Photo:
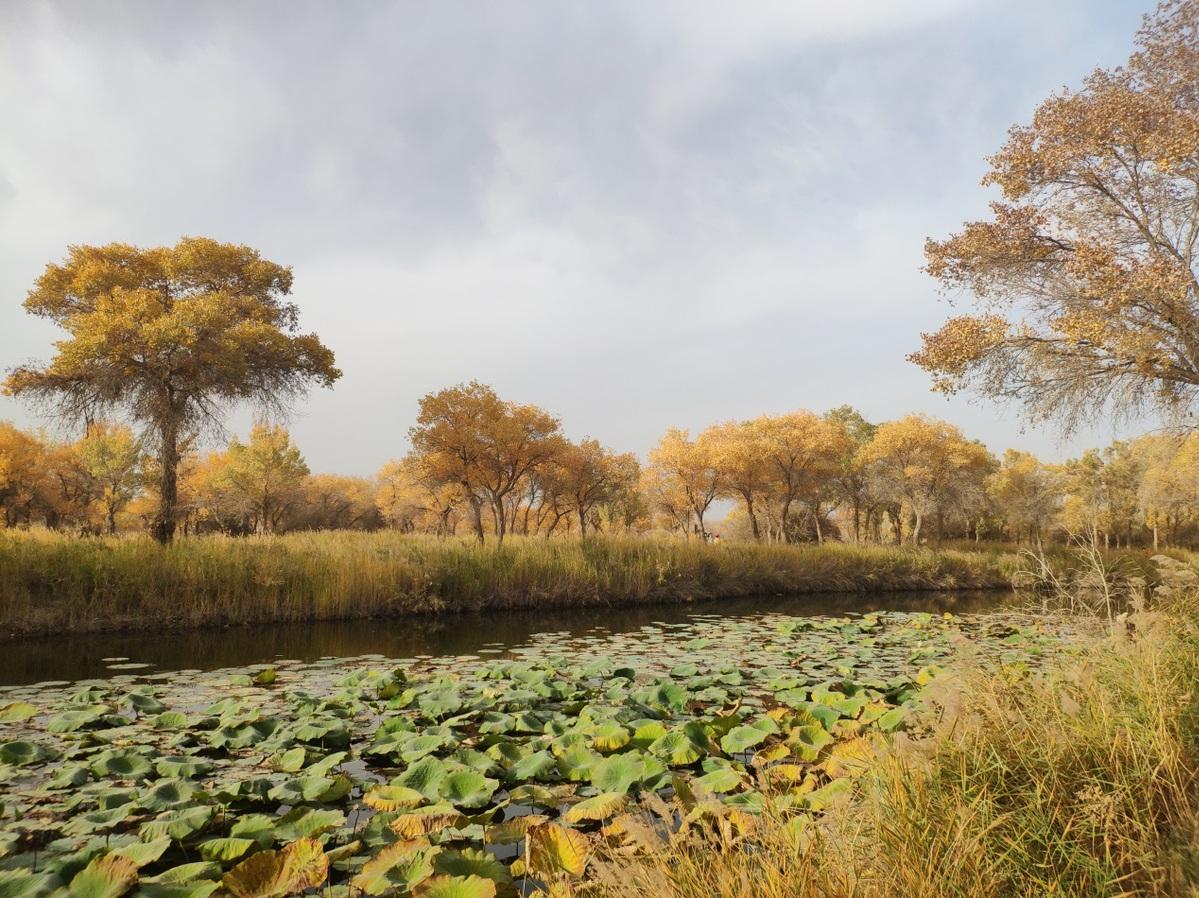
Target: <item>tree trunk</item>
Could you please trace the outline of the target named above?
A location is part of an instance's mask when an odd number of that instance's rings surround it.
[[[812,510],[813,520],[816,537],[818,545],[823,545],[823,536],[819,511],[819,503],[814,503]]]
[[[919,546],[920,533],[923,521],[921,513],[913,509],[913,529],[911,535],[911,541],[913,546]]]
[[[477,540],[480,545],[483,545],[485,541],[485,535],[482,518],[482,503],[478,496],[471,493],[469,497],[469,502],[472,512],[472,521]]]
[[[761,542],[761,535],[758,523],[755,514],[753,504],[752,494],[746,491],[743,496],[746,506],[747,514],[751,524],[752,535],[755,542]]]
[[[178,495],[178,466],[179,458],[177,421],[172,418],[163,420],[159,424],[159,435],[160,439],[159,462],[161,467],[159,489],[159,505],[151,529],[152,536],[159,544],[164,545],[171,543],[174,537],[176,526]]]

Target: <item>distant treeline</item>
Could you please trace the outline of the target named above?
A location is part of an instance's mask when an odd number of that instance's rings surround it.
[[[471,382],[423,397],[408,456],[386,463],[374,478],[313,474],[285,428],[262,422],[220,451],[200,452],[194,437],[183,441],[178,492],[178,525],[184,533],[250,534],[322,530],[394,530],[503,540],[505,534],[540,535],[666,531],[697,539],[740,539],[779,543],[841,541],[916,544],[961,538],[1038,543],[1086,533],[1111,546],[1194,544],[1199,540],[1199,436],[1148,436],[1090,451],[1063,464],[1045,464],[1029,453],[1008,449],[1000,460],[949,423],[916,414],[875,425],[847,405],[824,414],[804,411],[715,424],[692,437],[686,430],[669,429],[644,463],[632,453],[617,453],[593,439],[568,440],[557,418],[540,407],[506,402],[487,386]],[[133,430],[123,424],[98,422],[75,442],[61,442],[0,423],[0,525],[11,528],[37,525],[64,532],[111,533],[150,530],[159,507],[157,462]],[[719,524],[712,523],[712,506],[721,500],[735,501],[735,509]]]

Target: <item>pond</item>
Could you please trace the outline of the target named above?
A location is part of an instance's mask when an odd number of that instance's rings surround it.
[[[680,625],[717,615],[733,619],[748,619],[771,614],[828,616],[884,610],[965,614],[1010,609],[1019,602],[1013,593],[990,591],[822,594],[797,596],[763,596],[672,605],[452,614],[381,620],[336,621],[161,632],[98,633],[0,643],[0,686],[100,678],[134,670],[210,670],[284,659],[311,661],[323,658],[350,658],[368,654],[399,658],[505,652],[546,638],[565,635],[596,637],[633,632],[647,626]]]
[[[488,897],[529,893],[538,883],[584,875],[594,851],[656,851],[673,828],[705,823],[744,830],[769,804],[799,821],[845,799],[877,750],[899,732],[921,733],[929,707],[925,687],[958,659],[1032,667],[1055,655],[1072,635],[1066,621],[1029,615],[1003,594],[771,597],[701,605],[574,612],[468,615],[144,636],[102,636],[26,644],[4,655],[8,682],[0,696],[0,894],[207,897],[219,888],[240,898],[272,898],[324,885],[331,896],[401,894]]]

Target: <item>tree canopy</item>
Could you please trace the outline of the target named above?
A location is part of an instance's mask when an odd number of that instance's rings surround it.
[[[5,393],[37,399],[67,418],[86,421],[119,412],[146,428],[147,443],[157,448],[160,504],[153,531],[159,541],[170,541],[176,526],[179,446],[187,431],[217,425],[229,404],[245,400],[268,410],[282,410],[311,384],[330,386],[340,377],[332,352],[313,334],[299,333],[297,306],[285,300],[292,287],[291,269],[263,259],[255,249],[199,238],[183,238],[176,246],[145,249],[118,243],[101,246],[72,246],[63,264],[50,263],[23,303],[31,314],[52,320],[67,332],[49,364],[18,367],[4,382]]]
[[[975,311],[953,317],[939,330],[923,336],[923,348],[910,357],[932,375],[936,389],[949,392],[969,387],[991,397],[1019,400],[1034,418],[1057,417],[1069,428],[1100,406],[1130,414],[1153,406],[1172,415],[1190,410],[1199,389],[1199,288],[1195,254],[1199,228],[1199,3],[1169,0],[1148,17],[1137,36],[1136,51],[1124,67],[1095,70],[1078,90],[1064,91],[1042,102],[1029,124],[1013,127],[1006,145],[993,156],[983,183],[1002,190],[989,219],[968,223],[958,234],[926,244],[927,269],[947,290],[973,293]]]

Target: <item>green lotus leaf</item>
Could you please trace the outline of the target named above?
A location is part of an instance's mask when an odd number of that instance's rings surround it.
[[[156,819],[143,824],[139,830],[139,837],[144,841],[153,841],[168,835],[173,841],[181,841],[202,830],[209,822],[214,814],[214,808],[206,806],[192,806],[162,815]]]
[[[595,763],[590,769],[590,780],[593,786],[602,792],[625,793],[643,778],[647,772],[644,761],[638,753],[627,753],[604,758]]]
[[[768,807],[765,797],[760,793],[753,790],[732,795],[725,795],[722,799],[723,803],[727,805],[749,813],[757,814],[764,813]]]
[[[505,779],[512,781],[522,781],[547,778],[558,769],[558,762],[549,751],[543,750],[523,758],[510,768]]]
[[[262,814],[248,814],[237,819],[232,825],[229,832],[230,837],[245,838],[253,840],[261,848],[271,847],[275,840],[275,830],[276,822],[275,818]]]
[[[92,772],[97,776],[123,780],[140,781],[146,779],[154,772],[154,768],[148,760],[141,755],[131,751],[107,751],[98,756],[91,766]]]
[[[786,741],[794,756],[806,761],[815,761],[821,750],[832,741],[833,737],[821,726],[814,724],[793,727]]]
[[[884,732],[892,732],[903,728],[907,718],[907,710],[901,706],[890,710],[878,717],[875,723],[878,728]]]
[[[166,710],[166,706],[154,696],[140,692],[131,692],[122,697],[117,704],[131,709],[141,714],[158,714]]]
[[[170,884],[148,883],[143,880],[136,894],[137,898],[208,898],[222,885],[217,881],[200,881],[183,884]]]
[[[299,746],[273,756],[269,762],[272,768],[282,772],[295,773],[302,769],[306,761],[307,753],[305,747]]]
[[[747,752],[763,742],[768,738],[768,734],[753,726],[740,725],[733,728],[721,738],[720,743],[722,750],[728,754],[739,754]]]
[[[688,766],[700,760],[706,753],[705,745],[696,740],[696,732],[685,727],[680,727],[672,730],[652,743],[649,747],[650,753],[665,760],[672,766]]]
[[[39,898],[62,893],[61,882],[57,874],[53,872],[31,872],[27,869],[0,870],[0,895],[4,898]]]
[[[200,791],[196,785],[186,780],[176,779],[158,781],[147,791],[139,802],[142,807],[152,811],[161,811],[179,807],[191,803]]]
[[[372,896],[390,894],[400,890],[409,891],[414,886],[433,874],[432,850],[427,840],[413,839],[392,844],[386,847],[378,854],[367,861],[350,883],[351,888]]]
[[[434,867],[437,873],[464,877],[474,875],[502,883],[512,882],[512,876],[507,866],[487,851],[469,848],[459,850],[441,851],[434,859]]]
[[[293,808],[293,809],[275,821],[275,836],[277,841],[288,842],[309,838],[314,838],[328,831],[342,826],[345,822],[345,814],[337,810],[305,808]]]
[[[440,784],[447,774],[446,768],[443,762],[433,757],[426,757],[406,769],[403,774],[393,779],[392,784],[406,787],[419,792],[431,801],[436,801],[440,793]]]
[[[54,716],[46,723],[46,728],[49,732],[58,734],[63,733],[73,732],[100,721],[105,716],[106,708],[89,708],[87,709],[70,710]]]
[[[133,889],[138,880],[138,869],[134,861],[126,857],[114,854],[108,854],[94,859],[71,879],[68,890],[72,898],[121,898]]]
[[[54,757],[54,753],[49,749],[41,745],[27,741],[17,740],[0,744],[0,763],[18,767],[28,766],[41,763],[48,759]]]
[[[475,875],[465,876],[438,875],[422,882],[413,892],[415,898],[495,898],[497,893],[495,881]]]
[[[242,857],[258,844],[254,839],[248,838],[225,837],[208,840],[199,844],[198,849],[201,857],[206,861],[223,862],[232,861]]]
[[[716,794],[731,792],[739,788],[744,782],[743,777],[731,768],[727,767],[713,770],[693,780],[693,784],[709,792]]]
[[[463,769],[448,774],[441,782],[439,791],[441,798],[459,807],[470,808],[478,808],[487,804],[499,785],[498,781],[485,777],[475,770]]]
[[[149,842],[134,842],[118,849],[113,853],[129,858],[139,869],[157,861],[172,844],[170,837],[165,836]]]
[[[557,767],[562,776],[573,782],[582,782],[590,778],[593,766],[602,759],[601,756],[580,745],[570,747],[557,758]]]

